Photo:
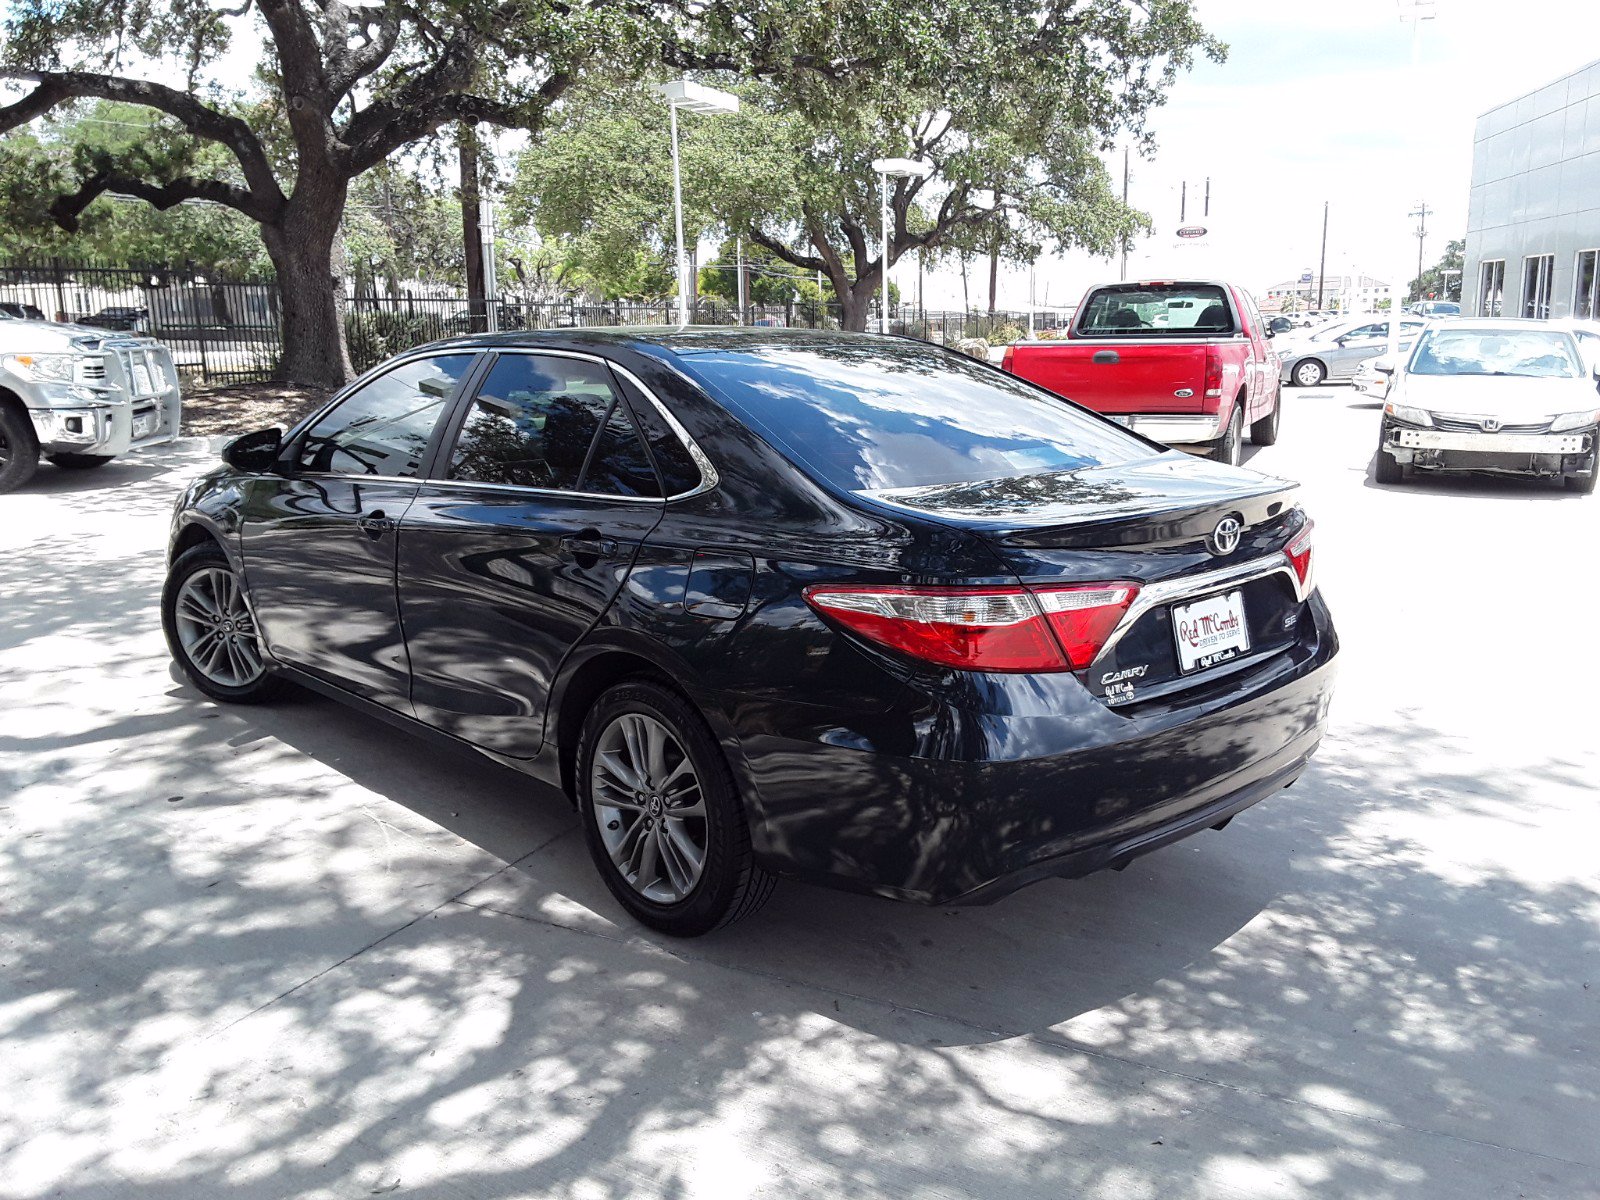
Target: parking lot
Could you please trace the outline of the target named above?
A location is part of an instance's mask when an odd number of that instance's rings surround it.
[[[309,694],[262,709],[218,708],[176,681],[157,624],[163,546],[174,492],[215,457],[200,443],[129,456],[91,474],[45,470],[0,505],[0,1197],[1020,1197],[1600,1196],[1600,834],[1595,551],[1600,502],[1546,486],[1472,479],[1376,488],[1369,475],[1378,414],[1348,387],[1287,391],[1281,444],[1252,452],[1250,466],[1299,480],[1317,524],[1317,573],[1345,641],[1332,732],[1302,780],[1228,826],[1081,882],[1046,881],[987,908],[923,909],[787,884],[759,916],[707,939],[674,943],[624,921],[592,868],[565,800],[470,754],[452,753]]]

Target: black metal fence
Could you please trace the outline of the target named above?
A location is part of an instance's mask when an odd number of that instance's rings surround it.
[[[276,282],[219,279],[188,265],[120,265],[59,259],[0,262],[0,307],[21,314],[149,334],[169,345],[181,372],[207,382],[271,378],[282,349],[281,302]],[[489,329],[490,321],[481,304],[474,309],[463,294],[352,297],[346,299],[345,331],[353,366],[362,371],[403,350],[437,339]],[[495,327],[504,330],[676,324],[676,301],[584,303],[576,301],[538,302],[503,296],[495,307]],[[903,308],[891,312],[889,331],[951,346],[972,337],[1008,343],[1029,329],[1028,313],[929,312]],[[712,297],[699,297],[690,315],[694,324],[840,328],[839,306],[800,301],[743,308]],[[1064,312],[1035,313],[1034,328],[1048,331],[1066,323]]]

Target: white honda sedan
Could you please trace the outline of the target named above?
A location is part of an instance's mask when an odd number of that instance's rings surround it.
[[[1572,332],[1543,322],[1514,320],[1466,320],[1430,326],[1401,360],[1379,359],[1374,369],[1389,376],[1374,474],[1380,484],[1400,483],[1408,471],[1485,473],[1563,479],[1567,488],[1588,494],[1595,489],[1600,415],[1599,367],[1589,367]]]

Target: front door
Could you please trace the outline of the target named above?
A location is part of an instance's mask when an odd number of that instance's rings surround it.
[[[542,746],[546,704],[553,678],[567,652],[599,621],[622,585],[642,542],[662,517],[663,492],[651,458],[641,442],[629,404],[605,363],[586,357],[508,351],[497,356],[459,422],[460,429],[403,519],[399,533],[398,596],[412,673],[412,698],[418,717],[479,746],[513,757],[532,758]]]
[[[248,593],[269,652],[277,659],[372,700],[408,712],[408,667],[396,609],[394,579],[397,526],[415,497],[440,422],[475,358],[471,352],[410,358],[362,385],[324,414],[287,447],[285,473],[252,479],[241,517],[241,542]]]

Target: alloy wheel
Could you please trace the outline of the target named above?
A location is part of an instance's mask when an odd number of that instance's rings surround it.
[[[211,683],[230,688],[246,687],[264,674],[254,621],[233,572],[221,567],[206,567],[192,573],[179,588],[174,607],[176,629],[182,649],[195,670]]]
[[[597,740],[590,770],[590,794],[594,820],[608,856],[621,876],[638,895],[662,905],[681,902],[693,891],[704,869],[708,842],[705,799],[697,773],[681,742],[667,725],[647,714],[629,711],[613,719]]]

